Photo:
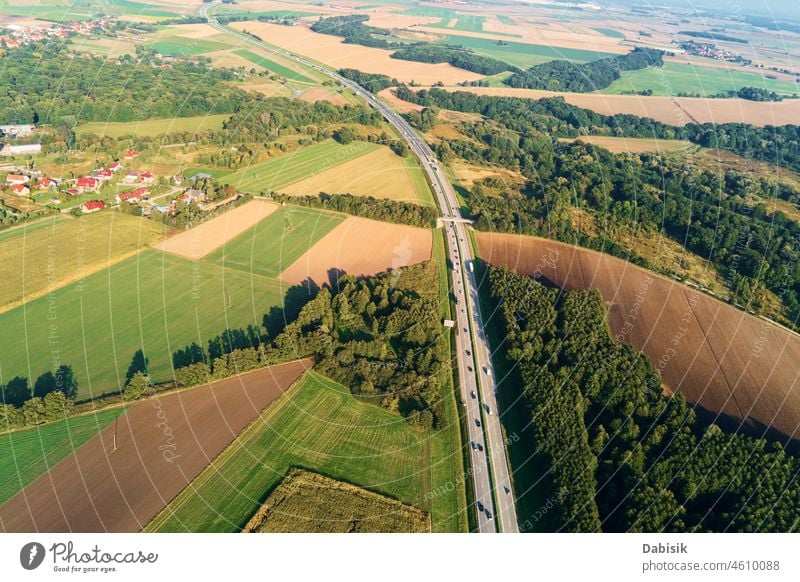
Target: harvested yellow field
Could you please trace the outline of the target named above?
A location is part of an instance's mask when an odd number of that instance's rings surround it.
[[[347,193],[355,195],[411,202],[419,202],[419,196],[404,164],[403,158],[399,157],[387,147],[381,147],[375,151],[353,160],[343,163],[321,173],[313,174],[307,178],[281,189],[282,193],[293,195],[316,195],[322,192],[333,194]]]
[[[393,108],[403,113],[406,113],[412,111],[419,111],[425,108],[420,105],[418,105],[399,99],[390,87],[379,92],[378,95],[385,101],[393,106]]]
[[[256,80],[250,80],[234,84],[244,90],[257,92],[268,97],[292,97],[292,90],[279,82],[263,79]]]
[[[347,98],[342,94],[338,88],[326,87],[316,87],[304,91],[300,97],[303,101],[314,102],[325,100],[339,106],[348,104]]]
[[[482,166],[468,163],[462,160],[456,160],[448,165],[448,167],[459,186],[471,188],[475,182],[489,177],[499,179],[511,184],[517,184],[524,183],[525,179],[520,173],[504,168]]]
[[[335,282],[340,275],[369,276],[391,269],[398,270],[430,259],[432,247],[432,230],[369,220],[351,216],[326,235],[282,273],[279,278],[291,284],[302,284],[310,282],[319,285]]]
[[[368,25],[380,28],[390,29],[405,28],[434,24],[439,22],[440,18],[427,16],[421,16],[398,14],[396,13],[387,12],[383,13],[372,13],[369,18]],[[440,35],[443,31],[439,28]]]
[[[686,97],[615,95],[584,93],[567,93],[528,89],[521,89],[506,87],[443,87],[449,91],[467,91],[482,95],[538,99],[549,97],[561,96],[570,104],[606,115],[627,114],[650,118],[667,124],[681,126],[690,123],[748,123],[758,126],[795,124],[800,117],[800,99],[791,99],[780,102],[758,102],[739,99],[691,98]]]
[[[453,67],[448,64],[429,64],[393,59],[389,56],[393,51],[342,43],[342,38],[313,32],[304,26],[284,26],[260,22],[241,22],[230,24],[234,29],[246,30],[269,43],[318,61],[335,68],[352,68],[370,73],[389,74],[401,81],[407,82],[414,81],[424,84],[432,84],[438,81],[448,84],[456,84],[463,81],[470,81],[482,78],[481,75]]]
[[[280,206],[274,203],[259,199],[254,200],[190,229],[173,236],[156,246],[157,249],[191,259],[199,259],[209,254],[251,227],[277,210]]]
[[[589,144],[601,147],[615,153],[644,153],[648,152],[661,153],[666,153],[680,151],[686,151],[697,146],[685,140],[673,140],[641,138],[631,138],[607,136],[582,136],[578,138],[559,138],[559,141],[566,142],[580,141]]]

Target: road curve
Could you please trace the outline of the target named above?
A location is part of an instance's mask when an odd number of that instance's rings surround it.
[[[201,6],[199,14],[207,19],[210,25],[245,42],[294,61],[329,76],[354,92],[382,114],[386,121],[393,125],[417,156],[433,187],[444,225],[449,258],[452,266],[452,285],[456,300],[456,359],[458,367],[460,396],[465,407],[465,416],[469,439],[478,531],[482,533],[506,532],[519,533],[515,504],[506,452],[505,441],[497,408],[495,377],[491,362],[489,341],[485,331],[478,296],[478,284],[472,265],[474,258],[455,192],[427,144],[401,115],[358,84],[317,63],[224,26],[208,15],[209,8],[219,2]]]

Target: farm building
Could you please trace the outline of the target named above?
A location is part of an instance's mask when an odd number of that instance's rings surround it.
[[[80,207],[83,213],[86,214],[95,212],[101,210],[105,208],[105,202],[98,200],[93,200],[84,203]]]
[[[116,203],[127,202],[131,204],[141,201],[145,198],[150,195],[150,190],[146,188],[138,188],[134,190],[121,193],[116,198]]]
[[[13,124],[9,125],[0,125],[0,131],[3,135],[15,137],[32,135],[36,126],[32,124]]]
[[[15,174],[8,174],[6,177],[6,185],[12,185],[10,186],[21,184],[27,184],[30,179],[26,176]]]
[[[5,145],[0,151],[0,155],[5,156],[36,154],[40,153],[42,148],[41,144],[27,144],[25,145]]]

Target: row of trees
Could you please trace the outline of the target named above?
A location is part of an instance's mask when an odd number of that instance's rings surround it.
[[[62,364],[54,372],[48,371],[39,376],[31,389],[27,378],[21,377],[12,378],[6,385],[0,385],[0,430],[4,430],[37,425],[42,423],[61,419],[71,414],[77,394],[78,384],[70,365]]]
[[[320,208],[340,212],[371,219],[426,228],[431,228],[435,224],[438,214],[434,208],[413,203],[384,199],[378,199],[371,196],[356,196],[345,193],[339,193],[329,194],[322,192],[317,196],[312,195],[302,196],[293,196],[273,193],[273,198],[278,201],[314,208]]]
[[[502,82],[512,87],[577,92],[590,92],[606,88],[619,78],[622,72],[642,69],[651,66],[657,67],[663,65],[663,52],[656,49],[637,47],[628,54],[615,57],[605,58],[585,63],[575,63],[564,60],[555,60],[536,65],[525,71],[519,71]]]
[[[519,373],[521,396],[530,409],[530,429],[537,452],[547,460],[548,498],[556,500],[552,526],[560,531],[669,532],[701,531],[790,532],[800,530],[800,485],[796,478],[800,470],[800,460],[777,445],[740,434],[727,433],[715,425],[703,425],[680,395],[663,396],[660,378],[644,355],[610,337],[603,298],[595,290],[559,293],[526,276],[517,275],[503,268],[490,268],[491,299],[496,302],[507,338],[504,355]]]

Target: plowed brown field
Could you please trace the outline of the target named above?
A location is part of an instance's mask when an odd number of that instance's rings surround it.
[[[644,352],[660,372],[667,389],[682,393],[689,402],[721,416],[719,421],[730,425],[742,420],[750,433],[761,434],[769,427],[793,438],[800,438],[800,337],[769,322],[750,315],[679,283],[604,254],[544,239],[503,234],[477,233],[480,255],[491,265],[505,265],[525,274],[541,273],[542,277],[565,289],[597,288],[606,300],[612,332],[621,340]]]
[[[430,260],[432,247],[432,230],[369,220],[351,216],[320,240],[310,249],[280,274],[280,279],[297,285],[310,281],[318,285],[334,282],[341,273],[363,276],[371,275],[390,269],[397,269]]]
[[[0,532],[137,532],[201,472],[268,405],[282,394],[311,365],[307,359],[262,369],[193,389],[139,402],[104,430],[0,507]],[[117,449],[113,447],[115,430]]]

